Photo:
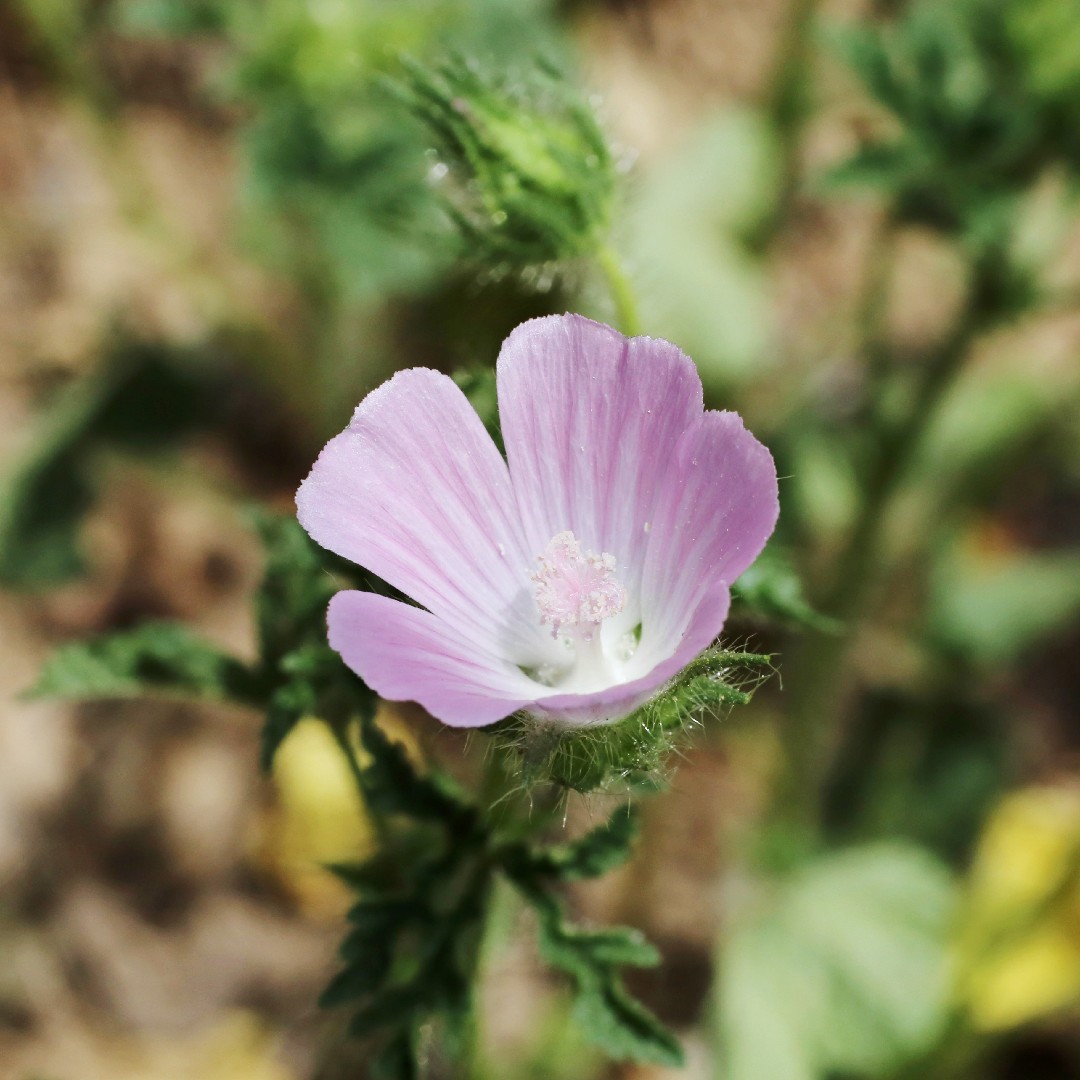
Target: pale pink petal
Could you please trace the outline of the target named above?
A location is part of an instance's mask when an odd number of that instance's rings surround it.
[[[497,367],[499,410],[512,481],[531,554],[539,555],[555,535],[570,529],[585,550],[615,555],[621,581],[634,598],[648,538],[646,530],[655,497],[681,434],[702,414],[702,388],[694,363],[671,343],[644,337],[628,339],[611,328],[573,314],[535,319],[516,328],[503,345]]]
[[[505,660],[460,637],[448,623],[429,612],[380,595],[356,591],[341,591],[332,598],[328,612],[329,644],[374,691],[387,700],[419,702],[431,714],[448,725],[462,727],[481,726],[495,722],[530,704],[542,687]]]
[[[318,543],[374,573],[452,625],[480,647],[531,658],[545,646],[528,591],[533,552],[525,548],[505,462],[464,395],[449,377],[429,369],[404,370],[367,396],[357,408],[348,428],[328,443],[297,494],[298,520]]]
[[[775,525],[779,511],[777,476],[771,453],[746,429],[737,413],[707,411],[678,441],[653,510],[641,588],[642,648],[663,648],[685,617],[718,582],[731,585],[759,554]]]
[[[671,654],[657,663],[644,676],[595,693],[555,695],[541,698],[528,707],[529,712],[574,726],[604,723],[621,719],[648,700],[713,642],[721,631],[729,609],[730,595],[726,585],[718,584],[705,591],[691,612]]]

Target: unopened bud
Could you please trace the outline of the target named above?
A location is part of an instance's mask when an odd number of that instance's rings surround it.
[[[490,264],[517,267],[548,263],[591,253],[603,243],[610,223],[615,184],[615,170],[611,152],[588,105],[565,79],[550,67],[539,68],[523,86],[504,85],[482,76],[474,65],[456,59],[431,68],[409,60],[400,90],[412,111],[430,128],[449,167],[437,174],[447,198],[447,208],[474,255]]]

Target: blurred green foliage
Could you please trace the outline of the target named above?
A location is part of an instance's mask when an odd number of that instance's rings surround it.
[[[699,123],[671,154],[642,169],[628,196],[626,220],[620,227],[642,294],[642,307],[651,334],[676,340],[696,360],[707,387],[723,390],[761,377],[775,364],[772,306],[767,270],[752,240],[772,213],[779,190],[779,151],[773,131],[760,111],[744,108],[715,112]]]
[[[718,959],[720,975],[717,1025],[722,1040],[720,1074],[727,1080],[752,1080],[766,1076],[780,1080],[814,1080],[839,1074],[870,1078],[890,1075],[924,1055],[943,1030],[948,1000],[947,940],[955,902],[955,887],[945,867],[918,848],[893,843],[855,848],[817,860],[754,905],[754,912],[727,930]]]
[[[1017,199],[1049,166],[1062,162],[1073,172],[1080,166],[1080,145],[1076,133],[1076,67],[1049,60],[1056,77],[1047,80],[1047,40],[1041,32],[1051,27],[1075,33],[1079,18],[1069,3],[984,0],[955,0],[949,3],[915,2],[895,24],[882,28],[850,27],[837,34],[837,42],[874,99],[900,123],[892,134],[868,141],[860,153],[834,173],[834,179],[874,184],[895,195],[900,219],[959,234],[971,243],[991,243]],[[1059,36],[1050,46],[1056,58],[1063,43]]]
[[[84,569],[77,537],[78,525],[95,500],[95,467],[103,451],[116,451],[145,458],[173,449],[181,439],[221,422],[225,373],[214,350],[192,350],[145,344],[119,344],[107,357],[103,368],[95,377],[70,383],[54,393],[43,412],[38,437],[0,487],[0,584],[26,588],[49,587],[68,579]]]

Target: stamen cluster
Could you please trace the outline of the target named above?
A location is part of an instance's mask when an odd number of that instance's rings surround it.
[[[538,559],[539,569],[531,575],[542,625],[551,625],[552,638],[558,638],[564,627],[575,628],[582,641],[591,641],[596,628],[607,618],[622,611],[626,603],[626,591],[615,576],[617,561],[611,553],[585,552],[572,531],[566,530],[554,536]]]

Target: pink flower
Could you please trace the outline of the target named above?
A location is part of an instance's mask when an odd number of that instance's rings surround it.
[[[571,726],[617,720],[644,703],[718,637],[729,607],[729,585],[752,563],[772,531],[778,514],[777,477],[772,457],[732,412],[703,411],[701,382],[691,360],[670,343],[645,337],[628,339],[607,326],[573,315],[534,319],[512,331],[498,358],[497,387],[506,461],[452,379],[431,369],[402,370],[363,400],[346,430],[328,443],[297,493],[299,520],[315,541],[386,580],[419,606],[360,591],[340,591],[328,607],[329,642],[351,668],[386,700],[414,700],[450,726],[481,726],[521,710]]]

